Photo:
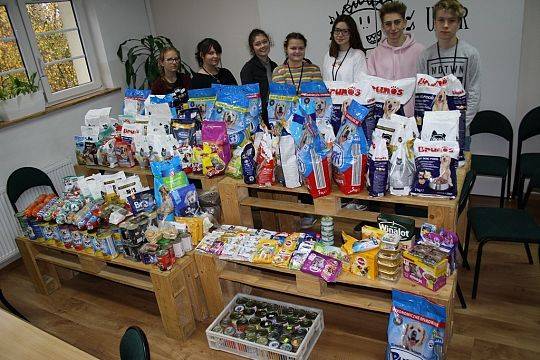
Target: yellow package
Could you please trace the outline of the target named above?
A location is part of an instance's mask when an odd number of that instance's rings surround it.
[[[357,253],[350,256],[350,272],[354,274],[367,277],[369,279],[375,279],[377,275],[377,259],[378,249],[374,249],[369,251]]]
[[[278,251],[279,245],[277,240],[265,239],[260,239],[256,247],[255,254],[252,261],[254,263],[271,264],[273,259],[275,255]]]
[[[342,231],[342,236],[344,243],[342,246],[342,250],[347,254],[351,255],[360,252],[370,251],[371,250],[379,247],[379,242],[376,238],[370,237],[365,239],[359,240],[349,235]]]
[[[198,217],[175,217],[175,221],[179,223],[183,223],[187,225],[188,231],[191,235],[192,240],[192,244],[196,246],[203,238],[203,219]]]
[[[287,237],[284,242],[282,246],[285,250],[292,253],[295,249],[296,251],[297,244],[297,240]]]
[[[366,225],[364,225],[361,230],[362,238],[362,239],[373,238],[380,240],[385,233],[385,231],[378,228]]]
[[[288,268],[289,262],[291,258],[293,252],[288,250],[284,248],[281,248],[274,257],[272,261],[272,264],[277,267],[284,268]]]

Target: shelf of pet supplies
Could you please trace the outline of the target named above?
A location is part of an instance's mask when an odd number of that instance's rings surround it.
[[[206,305],[202,293],[199,275],[193,257],[191,253],[177,260],[170,271],[161,271],[155,266],[132,261],[119,256],[113,259],[109,259],[74,249],[43,242],[33,241],[24,237],[17,237],[16,241],[24,263],[37,291],[42,294],[49,295],[60,287],[61,274],[67,274],[68,279],[73,278],[74,274],[71,270],[86,273],[109,280],[148,291],[154,292],[160,311],[165,332],[168,337],[182,341],[187,339],[195,329],[195,320],[204,320],[207,315]],[[38,266],[38,262],[45,262],[45,272]],[[56,266],[69,270],[60,271]]]

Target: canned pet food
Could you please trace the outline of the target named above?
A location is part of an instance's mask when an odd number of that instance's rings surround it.
[[[156,264],[158,260],[157,257],[158,244],[153,244],[145,243],[139,250],[140,257],[142,262],[147,265]]]
[[[321,219],[321,226],[333,226],[334,222],[332,217],[328,216],[323,216]]]
[[[168,249],[161,249],[156,252],[158,268],[162,271],[167,271],[171,269],[173,264],[171,255]]]
[[[399,234],[385,233],[381,239],[380,248],[380,249],[385,250],[395,251],[399,249],[400,245],[400,241],[401,239]]]
[[[282,343],[280,347],[280,349],[288,352],[292,352],[293,348],[291,344],[289,343]]]
[[[377,260],[379,267],[395,268],[399,266],[401,266],[402,260],[400,254],[391,255],[389,256],[380,252],[379,252]]]
[[[273,349],[278,349],[280,345],[279,341],[270,341],[268,344],[269,347]]]

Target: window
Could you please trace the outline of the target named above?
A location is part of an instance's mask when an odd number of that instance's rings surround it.
[[[24,0],[10,1],[0,0],[0,49],[2,57],[0,61],[0,80],[8,76],[28,76],[36,71],[48,103],[52,103],[79,95],[101,87],[95,59],[83,8],[80,0],[54,0],[44,1]]]

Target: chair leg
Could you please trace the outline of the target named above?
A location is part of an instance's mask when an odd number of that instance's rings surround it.
[[[501,189],[500,199],[500,203],[499,207],[502,208],[504,207],[505,191],[506,180],[506,176],[502,178]]]
[[[461,288],[459,284],[459,282],[457,282],[456,291],[462,307],[462,309],[466,309],[467,307],[467,305],[463,294]]]
[[[470,270],[470,267],[467,259],[468,255],[469,243],[470,239],[471,225],[470,221],[467,221],[466,237],[465,242],[462,258],[463,258],[463,265],[466,269]]]
[[[523,195],[525,180],[526,180],[525,177],[521,177],[520,176],[518,185],[517,202],[518,208],[520,208],[522,207],[524,194]]]
[[[16,309],[10,304],[4,296],[1,289],[0,290],[0,302],[12,313],[27,322],[29,322],[29,320]]]
[[[464,250],[460,241],[458,241],[458,249],[463,260],[463,266],[468,270],[470,270],[470,266],[466,257],[465,254]]]
[[[534,264],[530,248],[529,243],[524,243],[525,250],[527,255],[529,264]]]
[[[478,288],[479,274],[481,265],[481,261],[483,246],[485,245],[486,241],[483,240],[479,242],[476,259],[475,270],[472,293],[472,299],[476,299],[477,292]]]

